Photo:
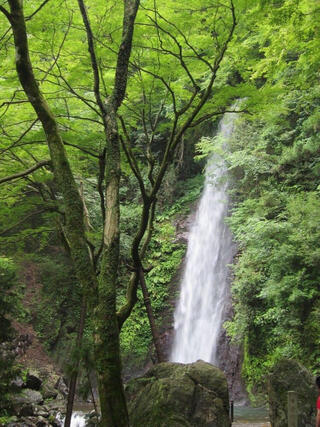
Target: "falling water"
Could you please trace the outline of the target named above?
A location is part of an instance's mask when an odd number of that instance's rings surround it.
[[[190,363],[200,359],[217,365],[217,345],[223,321],[223,317],[229,293],[228,278],[228,266],[232,261],[233,248],[231,235],[225,222],[228,206],[226,168],[219,156],[213,156],[207,164],[204,190],[197,210],[196,217],[190,231],[189,236],[185,270],[181,285],[180,299],[174,317],[175,334],[172,352],[170,359],[175,362]],[[225,146],[232,131],[235,114],[225,114],[219,125],[219,136],[223,138]]]
[[[84,427],[86,424],[86,420],[85,415],[84,413],[80,411],[77,411],[72,413],[72,416],[70,424],[71,427]],[[59,424],[63,427],[65,418],[60,414],[57,415],[57,420]]]
[[[71,427],[83,427],[86,425],[86,421],[85,417],[83,413],[79,413],[75,412],[72,415],[71,423]]]

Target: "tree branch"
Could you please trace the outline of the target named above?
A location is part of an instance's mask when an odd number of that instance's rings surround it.
[[[189,127],[192,128],[197,126],[203,122],[215,116],[222,115],[226,113],[242,113],[251,114],[248,110],[244,109],[245,110],[225,110],[218,112],[207,114],[192,122]]]
[[[63,141],[64,145],[70,146],[75,148],[87,154],[96,158],[99,158],[99,155],[94,153],[93,152],[79,146],[75,144],[70,143],[64,140]]]
[[[94,82],[94,92],[96,100],[100,110],[103,117],[105,116],[105,107],[102,101],[100,94],[100,83],[99,70],[96,56],[94,46],[94,40],[92,31],[87,12],[83,0],[78,0],[79,7],[82,17],[84,25],[86,30],[89,54],[90,54],[91,66],[93,74]]]
[[[116,112],[124,99],[127,82],[129,61],[131,52],[135,18],[141,0],[124,0],[124,12],[122,38],[118,53],[114,89],[110,100]]]
[[[0,178],[0,184],[17,179],[24,177],[30,174],[36,170],[42,167],[51,165],[51,161],[49,160],[45,160],[43,161],[42,161],[30,168],[24,171],[2,178]]]
[[[31,20],[33,17],[34,16],[51,0],[45,0],[32,14],[25,18],[25,21]]]
[[[199,90],[198,86],[195,81],[191,73],[184,60],[183,55],[183,50],[181,45],[175,36],[165,29],[159,25],[158,20],[151,17],[148,18],[153,22],[156,27],[158,32],[158,36],[161,48],[162,51],[171,55],[179,60],[181,66],[185,71],[191,82],[195,90]],[[180,53],[176,53],[168,49],[164,48],[162,40],[160,37],[159,30],[160,30],[170,38],[173,40],[177,47]],[[161,17],[160,13],[159,16]],[[168,22],[167,20],[164,21]],[[156,14],[157,16],[157,11]]]
[[[140,189],[142,197],[145,199],[146,197],[146,192],[142,176],[137,163],[134,155],[131,149],[130,140],[124,121],[122,117],[123,116],[119,116],[123,131],[127,141],[127,145],[121,136],[121,143],[128,161],[133,172],[139,184]]]
[[[175,126],[177,126],[177,121],[178,117],[176,112],[176,119],[173,125],[171,137],[168,142],[164,156],[150,196],[152,199],[159,189],[168,166],[168,159],[173,155],[176,148],[187,129],[191,127],[193,122],[211,95],[213,85],[216,79],[217,74],[228,46],[233,36],[234,31],[237,24],[233,0],[230,0],[230,6],[232,22],[227,36],[224,43],[214,60],[213,67],[209,83],[197,104],[193,108],[189,115],[185,120],[178,131],[176,132]],[[188,107],[189,109],[193,106],[193,102]]]
[[[40,209],[40,210],[33,212],[27,215],[24,215],[22,219],[4,230],[3,229],[0,233],[0,236],[3,236],[14,229],[16,227],[22,225],[20,224],[25,224],[27,220],[35,215],[38,215],[43,213],[46,212],[46,209]]]
[[[4,7],[0,5],[0,10],[6,17],[9,21],[11,24],[11,15]]]
[[[21,134],[19,138],[15,141],[8,147],[1,150],[0,153],[2,154],[7,151],[17,146],[22,139],[27,135],[27,133],[31,131],[33,127],[38,121],[38,119],[35,119],[27,129]]]

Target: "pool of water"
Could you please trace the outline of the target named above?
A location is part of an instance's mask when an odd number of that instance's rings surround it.
[[[245,406],[238,406],[234,405],[234,421],[242,423],[253,423],[251,422],[264,423],[269,421],[268,408],[264,407],[260,407],[256,408]],[[76,416],[74,416],[74,424],[71,426],[82,426],[81,422],[83,421],[81,419],[84,414],[88,413],[94,409],[92,404],[81,402],[75,402],[74,409]]]
[[[268,410],[266,407],[252,408],[253,407],[241,406],[234,406],[234,421],[249,422],[264,422],[269,421]]]

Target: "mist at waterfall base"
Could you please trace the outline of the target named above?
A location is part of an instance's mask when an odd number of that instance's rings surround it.
[[[197,209],[196,216],[189,233],[188,244],[184,273],[182,278],[180,296],[174,317],[174,325],[175,333],[170,360],[174,362],[191,363],[200,359],[210,363],[218,365],[218,342],[224,320],[225,311],[229,298],[229,272],[228,265],[232,263],[233,253],[232,236],[225,222],[228,210],[228,203],[226,167],[220,157],[215,155],[207,162],[206,175],[203,193]],[[219,125],[219,138],[223,138],[223,145],[226,146],[232,131],[236,114],[225,114]]]
[[[71,417],[70,427],[85,427],[86,423],[86,419],[85,415],[86,414],[81,411],[76,411],[72,413],[72,419]],[[61,415],[59,416],[58,414],[58,422],[60,422],[60,425],[63,427],[64,425],[65,418]]]
[[[71,427],[83,427],[86,425],[86,421],[84,415],[85,414],[79,413],[73,413],[72,416],[71,423]]]

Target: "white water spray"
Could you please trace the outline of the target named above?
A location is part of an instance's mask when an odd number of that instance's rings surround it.
[[[232,261],[233,248],[231,235],[224,220],[227,214],[228,204],[226,168],[220,159],[215,156],[208,161],[204,189],[189,236],[185,270],[182,281],[180,297],[174,318],[175,335],[170,360],[175,362],[190,363],[200,359],[217,365],[217,345],[223,321],[223,317],[229,293],[228,266]],[[225,145],[232,132],[235,114],[226,114],[220,122],[219,131]]]
[[[73,412],[72,415],[70,425],[72,427],[85,427],[86,423],[85,413],[84,415],[84,413],[80,411],[75,411],[77,412]],[[57,421],[62,425],[60,426],[64,426],[64,424],[65,418],[60,414],[57,415]]]
[[[71,425],[71,427],[83,427],[87,424],[86,423],[85,417],[83,413],[78,413],[76,412],[72,414]]]

